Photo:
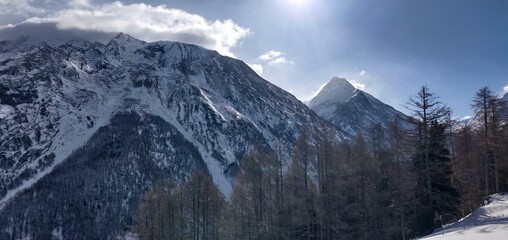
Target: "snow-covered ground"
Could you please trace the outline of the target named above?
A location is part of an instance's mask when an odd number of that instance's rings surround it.
[[[463,219],[446,227],[446,228],[421,239],[440,239],[453,240],[457,239],[466,240],[503,240],[508,239],[508,193],[504,194],[494,194],[490,196],[490,200],[488,204],[475,210],[474,212]]]

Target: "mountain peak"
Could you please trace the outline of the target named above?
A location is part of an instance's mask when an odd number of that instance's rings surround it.
[[[355,95],[358,90],[345,78],[333,77],[321,90],[309,103],[309,107],[311,108],[314,106],[320,105],[328,103],[343,103],[348,101],[351,97]]]
[[[333,77],[329,83],[326,85],[330,85],[334,87],[355,88],[354,87],[346,78]]]
[[[114,41],[115,42],[122,44],[120,45],[130,44],[137,45],[147,43],[143,41],[135,38],[127,34],[121,32],[115,36],[110,42]]]
[[[113,38],[109,41],[105,48],[105,52],[109,55],[117,56],[118,57],[121,53],[130,52],[141,47],[147,43],[145,42],[140,40],[132,37],[130,35],[122,33],[119,33]]]
[[[317,95],[312,99],[308,105],[311,109],[321,117],[330,122],[340,129],[348,134],[348,136],[353,137],[358,133],[367,133],[373,124],[380,124],[388,135],[388,127],[391,121],[397,118],[405,118],[403,114],[399,112],[390,106],[385,104],[371,95],[361,90],[355,88],[349,81],[344,78],[334,77],[330,82],[325,85]]]
[[[131,35],[125,34],[122,32],[118,33],[113,39],[129,39],[133,37],[129,36]]]

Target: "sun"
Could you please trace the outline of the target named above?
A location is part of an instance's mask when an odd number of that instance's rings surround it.
[[[290,3],[289,4],[297,6],[301,6],[306,4],[309,0],[286,0]]]

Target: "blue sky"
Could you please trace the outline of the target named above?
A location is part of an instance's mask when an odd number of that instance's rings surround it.
[[[138,1],[125,0],[119,2],[95,0],[0,0],[0,34],[0,38],[11,38],[24,25],[43,30],[45,24],[54,24],[56,29],[102,32],[123,32],[148,41],[165,39],[199,44],[245,61],[259,71],[264,78],[289,91],[302,100],[308,100],[316,90],[334,76],[345,77],[383,101],[402,111],[409,97],[425,84],[453,109],[456,116],[472,115],[470,104],[475,92],[484,85],[502,95],[508,83],[508,0],[427,0],[423,1],[393,0],[194,0]]]

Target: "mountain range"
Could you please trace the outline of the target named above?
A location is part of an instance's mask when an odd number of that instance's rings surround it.
[[[282,150],[280,158],[289,159],[299,135],[305,131],[309,141],[316,141],[325,136],[332,136],[334,142],[353,138],[358,133],[367,134],[372,124],[379,123],[385,130],[391,120],[404,117],[401,113],[365,92],[354,88],[346,79],[333,78],[309,104],[309,108],[289,93],[263,79],[243,62],[194,45],[166,41],[144,42],[125,34],[119,34],[106,44],[79,40],[33,44],[29,38],[0,42],[0,239],[51,239],[57,235],[69,239],[108,239],[122,235],[126,226],[132,225],[132,215],[144,192],[159,179],[167,178],[182,182],[195,172],[207,172],[223,194],[228,197],[232,189],[232,182],[244,156],[254,148],[266,151]]]
[[[124,227],[132,223],[131,216],[143,193],[158,179],[165,178],[182,181],[195,172],[207,172],[225,196],[231,192],[234,175],[242,157],[254,147],[268,151],[278,147],[288,154],[279,157],[288,158],[300,133],[304,128],[311,140],[326,134],[336,137],[336,141],[346,138],[343,134],[308,108],[292,95],[263,79],[243,62],[194,45],[163,41],[150,43],[133,38],[125,34],[119,34],[106,44],[74,40],[63,44],[55,43],[27,44],[25,39],[0,42],[0,239],[15,238],[50,239],[56,232],[68,239],[98,239],[113,238],[122,233]]]

